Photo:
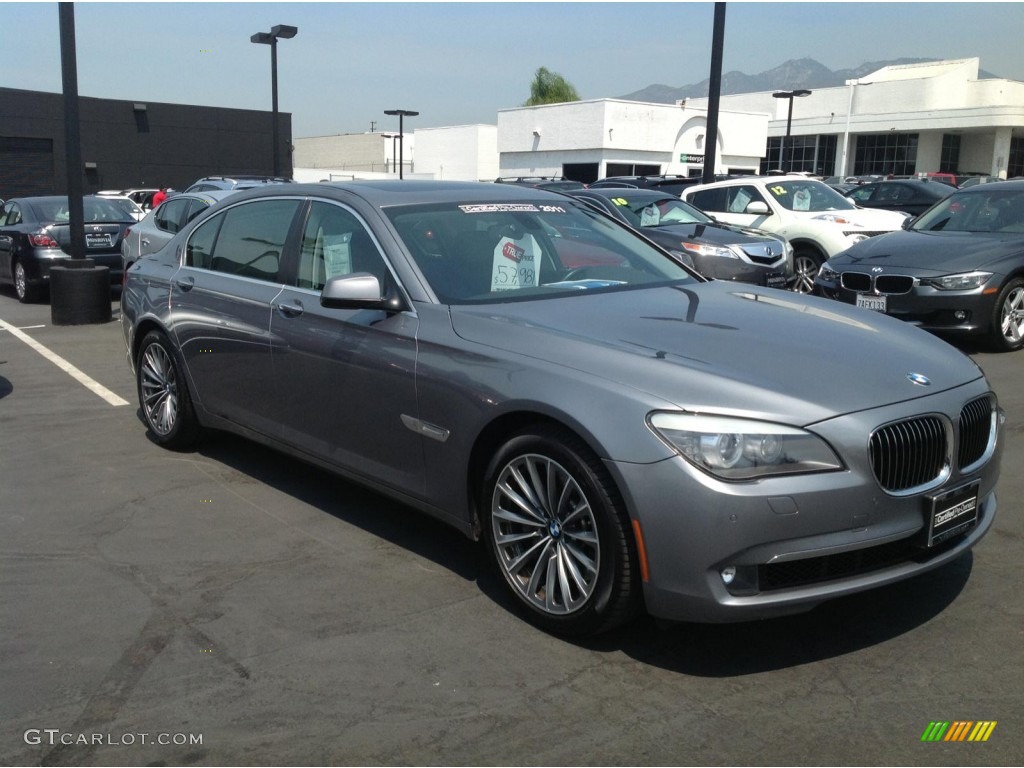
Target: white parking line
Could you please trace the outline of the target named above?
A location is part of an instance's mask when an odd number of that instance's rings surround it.
[[[0,329],[6,330],[29,346],[91,391],[113,406],[129,405],[129,402],[117,395],[35,340],[16,327],[0,319]]]

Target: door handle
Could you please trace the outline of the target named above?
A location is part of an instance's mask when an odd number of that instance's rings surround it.
[[[141,238],[141,245],[145,246],[149,246],[151,242],[147,239],[143,238],[142,240]]]
[[[273,308],[280,314],[285,317],[290,318],[298,317],[303,313],[304,309],[300,301],[294,300],[293,302],[285,304],[286,303],[274,303]]]
[[[185,278],[178,278],[174,280],[174,284],[182,291],[187,292],[193,288],[195,283],[194,278],[190,277]]]

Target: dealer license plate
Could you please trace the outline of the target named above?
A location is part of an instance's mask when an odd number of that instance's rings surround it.
[[[90,248],[111,247],[112,243],[111,234],[86,234],[86,245]]]
[[[861,294],[856,295],[856,306],[867,309],[884,313],[887,311],[887,296],[883,295],[879,296]]]
[[[785,289],[787,285],[786,276],[781,273],[771,273],[766,276],[766,286],[774,288]]]
[[[927,545],[931,547],[964,532],[976,524],[978,516],[978,495],[980,483],[975,482],[937,496],[929,497],[929,523]]]

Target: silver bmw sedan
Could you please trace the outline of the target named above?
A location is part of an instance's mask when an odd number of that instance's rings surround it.
[[[237,193],[200,214],[162,248],[130,267],[122,294],[122,328],[145,422],[156,443],[186,451],[209,430],[227,430],[307,460],[408,503],[482,541],[522,615],[551,633],[590,635],[624,622],[641,610],[667,620],[740,621],[807,610],[825,600],[895,582],[939,567],[971,549],[994,524],[1003,417],[995,394],[976,363],[949,345],[898,320],[829,300],[702,278],[652,242],[583,203],[544,190],[496,184],[406,180],[282,186]]]

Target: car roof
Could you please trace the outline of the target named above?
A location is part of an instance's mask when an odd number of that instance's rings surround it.
[[[298,183],[285,186],[274,185],[235,192],[235,200],[244,200],[285,195],[316,196],[333,197],[335,192],[349,192],[378,207],[416,204],[509,202],[543,200],[564,202],[566,196],[558,192],[511,184],[496,184],[488,182],[421,180],[361,180],[338,182]]]
[[[657,199],[668,199],[679,200],[678,196],[669,191],[658,188],[616,187],[600,187],[583,189],[564,190],[565,194],[573,196],[585,196],[587,193],[607,198],[620,197],[630,197],[636,199],[648,198]]]

